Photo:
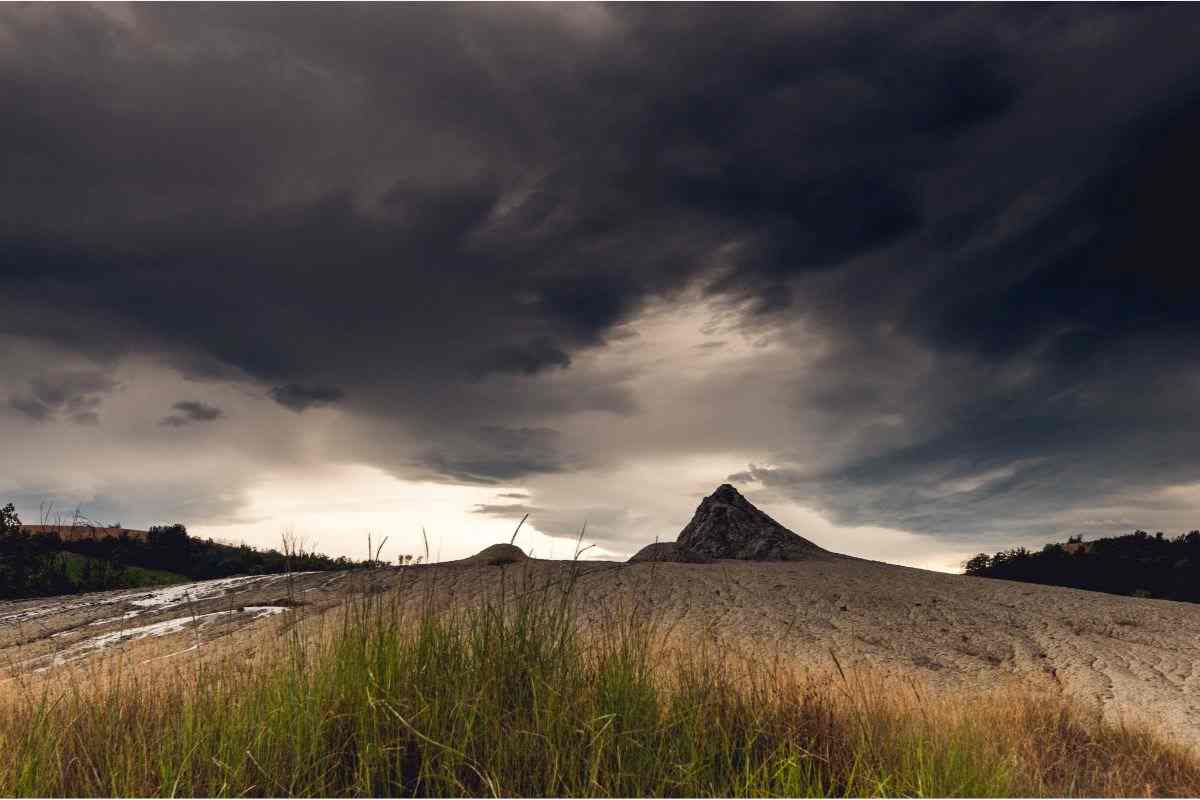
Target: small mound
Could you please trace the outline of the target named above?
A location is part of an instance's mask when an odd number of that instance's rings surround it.
[[[657,542],[644,547],[631,557],[628,563],[643,562],[705,563],[712,563],[713,559],[698,553],[682,549],[674,542]]]
[[[468,564],[477,564],[495,566],[499,566],[516,563],[528,560],[528,556],[518,547],[511,544],[499,543],[490,546],[476,554],[467,558],[462,559],[457,563]]]

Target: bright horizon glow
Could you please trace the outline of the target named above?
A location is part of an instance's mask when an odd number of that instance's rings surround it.
[[[476,487],[401,480],[375,468],[362,465],[323,466],[315,476],[311,470],[274,473],[251,488],[242,521],[188,527],[193,536],[245,543],[262,548],[279,548],[284,531],[294,534],[309,547],[334,557],[366,558],[368,534],[376,547],[387,537],[380,557],[393,564],[401,554],[425,556],[421,528],[428,531],[431,561],[446,561],[469,556],[496,542],[508,542],[522,514],[515,512],[510,520],[472,512],[474,505],[496,503],[498,494],[521,491],[521,487]],[[939,548],[934,540],[885,528],[839,528],[809,509],[785,502],[765,510],[787,527],[835,552],[936,571],[955,573],[968,554]],[[577,543],[573,535],[547,535],[533,516],[521,527],[516,543],[533,557],[571,559]],[[626,552],[615,546],[594,546],[583,554],[584,559],[623,560],[656,538],[647,532],[645,540]],[[685,524],[695,508],[678,509]],[[657,537],[662,541],[675,539],[677,528],[668,536]],[[582,546],[593,544],[585,535]]]

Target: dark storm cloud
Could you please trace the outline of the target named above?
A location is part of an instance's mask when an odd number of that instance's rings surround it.
[[[537,507],[520,504],[478,504],[472,509],[472,513],[507,519],[518,519],[527,514],[539,514],[543,509]]]
[[[455,443],[454,449],[444,447],[431,449],[420,456],[417,463],[437,479],[468,483],[490,484],[511,481],[529,474],[560,472],[569,466],[556,444],[561,434],[556,430],[544,428],[509,428],[498,426],[481,426],[469,430],[466,439]]]
[[[966,347],[994,360],[1010,358],[1041,342],[1048,346],[1044,357],[1065,368],[1083,363],[1141,333],[1194,339],[1200,331],[1200,318],[1193,300],[1200,285],[1187,213],[1200,173],[1200,155],[1193,144],[1200,133],[1200,91],[1193,92],[1149,110],[1132,124],[1124,126],[1105,165],[1029,229],[972,254],[975,273],[987,272],[985,280],[971,279],[959,269],[930,285],[918,308],[942,307],[942,312],[912,323],[942,347]],[[955,223],[968,236],[973,225],[964,219]]]
[[[862,312],[828,324],[858,326],[842,333],[841,363],[830,363],[802,393],[806,402],[840,423],[851,420],[866,429],[885,413],[903,418],[904,437],[889,447],[885,431],[847,459],[817,471],[753,470],[753,476],[849,524],[880,524],[948,536],[973,536],[1006,528],[1029,536],[1054,537],[1065,515],[1085,519],[1106,506],[1124,507],[1132,516],[1091,525],[1111,532],[1139,524],[1159,489],[1200,479],[1200,468],[1192,454],[1200,444],[1200,426],[1188,409],[1200,399],[1195,353],[1200,345],[1200,320],[1194,302],[1199,286],[1186,210],[1200,175],[1200,162],[1191,143],[1200,132],[1200,98],[1193,82],[1181,84],[1179,96],[1152,100],[1117,126],[1094,172],[1062,178],[1070,186],[1017,225],[989,201],[990,212],[951,213],[933,232],[942,264],[917,278],[923,284],[904,306],[883,308],[883,320]],[[866,368],[887,345],[873,339],[872,322],[885,321],[910,335],[957,379],[920,369],[908,378]],[[848,309],[853,300],[843,295],[833,308]],[[1012,225],[1004,236],[987,229]]]
[[[830,440],[851,439],[849,451],[807,467],[757,467],[729,477],[736,482],[756,481],[820,510],[840,524],[881,525],[964,540],[1002,531],[1035,539],[1053,536],[1074,524],[1091,533],[1111,533],[1151,524],[1145,515],[1166,502],[1156,494],[1163,488],[1197,481],[1197,465],[1191,454],[1200,446],[1200,426],[1189,411],[1200,394],[1200,379],[1176,371],[1189,362],[1188,345],[1134,338],[1122,348],[1111,348],[1093,365],[1060,366],[1056,355],[997,365],[946,359],[936,376],[919,367],[906,376],[905,367],[862,374],[866,358],[826,371],[801,394],[829,427]],[[801,454],[781,448],[782,462],[803,460]],[[1117,509],[1118,517],[1098,522],[1108,509]]]
[[[488,484],[569,469],[578,462],[548,425],[579,411],[637,414],[623,388],[578,378],[579,355],[604,344],[649,302],[701,284],[712,301],[739,309],[749,331],[802,319],[829,344],[823,369],[796,378],[795,413],[815,414],[831,444],[795,476],[785,471],[813,458],[778,444],[779,472],[759,475],[842,518],[951,533],[1016,498],[1039,509],[1109,496],[1105,475],[1145,490],[1195,476],[1194,367],[1199,335],[1189,213],[1197,175],[1198,12],[1186,7],[724,6],[305,6],[283,14],[263,6],[22,7],[0,15],[0,170],[0,288],[12,303],[0,323],[103,358],[153,349],[199,380],[251,379],[293,412],[333,403],[350,413],[400,426],[428,441],[414,452],[363,451],[395,472]],[[10,403],[31,419],[52,417],[60,408],[31,390]],[[1001,476],[965,492],[935,493],[986,471]],[[563,376],[577,376],[571,391],[540,389]]]
[[[278,403],[297,413],[302,412],[310,408],[324,406],[339,402],[344,396],[344,392],[336,387],[312,386],[291,383],[281,386],[274,387],[270,392],[271,397]]]
[[[9,400],[9,406],[35,422],[46,422],[65,415],[74,422],[79,424],[92,425],[100,423],[98,411],[105,396],[117,388],[117,384],[107,372],[94,370],[48,371],[30,380],[28,390],[12,395]]]
[[[181,401],[174,404],[173,408],[176,413],[171,414],[161,419],[159,424],[168,427],[183,427],[195,423],[208,423],[216,420],[223,416],[223,409],[198,401]]]
[[[494,372],[533,375],[549,367],[566,368],[570,366],[570,356],[548,339],[542,339],[537,341],[521,344],[506,345],[486,352],[479,362],[479,372],[484,375]]]

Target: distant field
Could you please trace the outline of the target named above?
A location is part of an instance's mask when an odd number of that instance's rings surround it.
[[[135,539],[144,540],[149,536],[147,531],[117,527],[113,527],[78,525],[21,524],[21,530],[32,535],[52,533],[57,533],[61,540],[65,542],[102,538],[126,536]]]

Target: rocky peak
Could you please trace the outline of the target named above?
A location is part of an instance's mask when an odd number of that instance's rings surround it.
[[[754,508],[737,490],[735,487],[728,483],[722,483],[706,500],[713,500],[732,504],[740,501],[750,508]]]
[[[787,529],[745,499],[735,487],[727,483],[721,485],[700,503],[692,519],[679,535],[675,544],[682,550],[717,559],[770,560],[799,560],[830,555],[827,551]]]

